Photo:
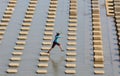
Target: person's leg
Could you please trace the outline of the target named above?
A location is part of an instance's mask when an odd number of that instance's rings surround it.
[[[63,50],[61,44],[57,43],[57,44],[59,47],[62,52]]]
[[[56,44],[53,42],[52,47],[48,50],[47,54],[48,53],[54,48]]]
[[[59,47],[61,50],[62,52],[63,50],[61,45],[60,44]]]
[[[48,51],[47,53],[48,53],[54,48],[51,47]]]

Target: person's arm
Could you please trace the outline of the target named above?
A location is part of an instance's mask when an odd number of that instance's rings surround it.
[[[63,38],[61,36],[57,36],[59,38]]]

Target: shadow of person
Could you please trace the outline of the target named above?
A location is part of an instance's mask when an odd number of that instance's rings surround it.
[[[61,67],[62,60],[63,62],[65,58],[63,57],[65,56],[60,56],[56,61],[54,56],[53,59],[50,55],[49,59],[50,57],[51,64],[53,68],[53,75],[55,76],[59,76],[60,69],[58,68]]]

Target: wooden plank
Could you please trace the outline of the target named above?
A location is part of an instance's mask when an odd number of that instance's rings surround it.
[[[17,50],[24,50],[24,46],[15,46],[14,49]]]
[[[76,42],[70,42],[70,41],[66,44],[70,46],[71,44],[71,46],[75,46],[76,44]]]
[[[49,50],[50,48],[51,47],[44,46],[40,49],[43,50]]]
[[[51,45],[52,43],[47,41],[46,42],[42,42],[42,45]]]
[[[17,56],[19,56],[23,54],[22,52],[12,52],[12,55]]]
[[[0,26],[7,26],[9,24],[6,22],[2,22],[1,21]]]
[[[11,62],[11,64],[10,62],[8,66],[11,67],[19,67],[19,63],[17,63]]]
[[[68,74],[75,74],[77,72],[74,70],[66,70],[65,73]]]
[[[52,36],[44,36],[43,40],[52,40]]]
[[[32,24],[30,23],[23,23],[22,26],[30,26]]]
[[[5,31],[0,31],[0,35],[4,35]]]
[[[76,40],[77,39],[76,36],[70,36],[69,35],[68,40]]]
[[[28,31],[21,31],[20,30],[19,35],[28,35]]]
[[[76,52],[67,52],[66,55],[69,56],[76,56],[77,55]]]
[[[46,74],[47,72],[47,70],[37,70],[37,72],[35,73],[40,74]]]
[[[69,63],[65,65],[65,67],[70,68],[75,68],[76,66],[76,64],[71,64]]]
[[[10,74],[12,74],[10,73],[14,74],[18,72],[17,69],[7,69],[7,71],[6,72]]]
[[[41,57],[40,56],[39,61],[49,61],[49,57]]]
[[[71,51],[75,51],[76,49],[76,47],[68,47],[67,50]]]
[[[12,61],[20,61],[22,59],[19,57],[13,57],[9,59]]]
[[[30,29],[30,27],[22,27],[21,30],[24,31],[29,31]]]
[[[18,41],[17,40],[16,45],[25,45],[27,43],[24,41]]]
[[[95,70],[94,73],[97,74],[104,74],[104,70]]]
[[[48,63],[40,63],[39,62],[38,67],[48,67]]]
[[[94,64],[94,68],[104,68],[104,64]]]
[[[94,62],[104,62],[104,60],[103,56],[94,56]]]
[[[76,58],[66,58],[66,61],[69,62],[75,62],[76,60]]]
[[[41,52],[40,55],[43,56],[49,56],[49,53]]]
[[[27,36],[20,36],[19,35],[18,40],[26,40],[27,38]]]

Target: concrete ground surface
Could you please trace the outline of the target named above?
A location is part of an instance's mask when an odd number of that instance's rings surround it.
[[[37,74],[36,72],[38,69],[37,64],[39,63],[38,58],[40,57],[39,53],[43,50],[41,50],[43,39],[44,34],[44,30],[47,18],[47,14],[50,0],[38,0],[35,12],[33,17],[28,36],[28,38],[26,41],[25,49],[21,51],[23,52],[23,53],[21,57],[20,65],[18,68],[18,72],[14,74],[9,74],[5,71],[9,68],[8,65],[10,61],[9,60],[12,56],[12,54],[11,54],[14,50],[15,43],[17,39],[25,14],[27,8],[30,0],[17,0],[17,3],[13,14],[8,25],[2,40],[1,39],[0,48],[0,76],[120,76],[120,68],[118,50],[118,46],[116,45],[117,41],[116,37],[117,38],[114,24],[114,19],[115,18],[106,16],[105,0],[99,0],[100,6],[100,15],[101,21],[103,42],[104,60],[104,72],[106,72],[102,75],[95,75],[94,73],[94,69],[93,65],[94,65],[93,59],[93,55],[92,34],[92,26],[91,5],[91,0],[77,0],[78,12],[77,11],[78,16],[77,37],[76,43],[77,41],[76,49],[77,47],[76,54],[77,52],[76,59],[76,69],[75,67],[76,73],[74,74],[65,74],[66,67],[65,66],[66,62],[65,60],[66,58],[67,40],[69,13],[69,0],[58,0],[57,10],[56,13],[55,24],[53,33],[53,39],[56,32],[62,32],[60,42],[63,46],[64,52],[61,52],[58,47],[56,47],[50,52],[50,56],[47,69],[48,73],[46,74]],[[9,1],[10,0],[0,0],[0,20],[1,20],[5,10]]]

